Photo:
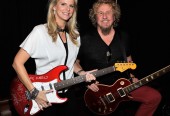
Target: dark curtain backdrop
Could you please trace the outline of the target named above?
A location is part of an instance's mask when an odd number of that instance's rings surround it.
[[[120,22],[119,27],[128,31],[131,37],[130,39],[132,46],[132,53],[134,61],[137,65],[137,69],[135,71],[136,75],[140,78],[142,78],[170,64],[170,47],[169,42],[170,34],[169,30],[170,24],[170,8],[168,4],[168,0],[118,0],[122,11],[122,16]],[[12,67],[13,58],[19,49],[19,46],[26,37],[30,32],[34,26],[46,22],[47,6],[48,0],[4,0],[0,8],[1,17],[0,20],[0,26],[1,30],[0,39],[1,39],[0,46],[0,77],[0,98],[10,98],[10,82],[16,75]],[[87,30],[92,27],[91,23],[89,20],[88,15],[89,9],[94,1],[95,0],[79,0],[78,7],[78,19],[77,17],[80,33],[83,34]],[[164,98],[166,99],[170,92],[169,87],[170,73],[167,73],[149,84],[153,86],[161,91]],[[33,74],[35,69],[33,59],[30,59],[26,66],[29,72]]]

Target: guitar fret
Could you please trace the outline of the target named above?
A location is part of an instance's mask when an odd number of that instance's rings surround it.
[[[153,75],[152,77],[151,75],[151,79],[154,79]]]
[[[130,91],[133,90],[134,87],[132,86],[134,85],[130,86]]]
[[[59,90],[65,88],[74,84],[84,82],[85,80],[85,75],[83,75],[73,78],[65,80],[67,81],[62,81],[59,83],[55,83],[54,86],[56,90]],[[101,69],[90,73],[93,74],[96,78],[104,75],[115,71],[116,70],[114,66],[110,66],[112,67],[108,67],[103,69]],[[129,68],[134,68],[132,69],[136,68],[136,64],[132,63],[117,63],[118,67],[117,65],[118,69],[117,70],[119,71],[128,69]],[[124,67],[125,68],[120,68],[120,67]]]
[[[132,84],[124,88],[124,90],[128,93],[134,90],[135,89],[136,89],[145,84],[146,84],[151,81],[164,74],[165,74],[165,73],[170,71],[170,65],[169,65],[165,67],[147,76],[143,78],[137,82],[136,83],[132,83]]]
[[[74,77],[76,78],[67,79],[67,81],[62,81],[58,83],[55,83],[54,86],[56,90],[59,90],[70,86],[77,83],[81,83],[81,82],[85,81],[85,77],[83,74],[82,76]]]
[[[59,83],[55,83],[54,85],[56,90],[59,90],[72,85],[78,83],[84,82],[85,80],[85,75],[83,75],[73,78],[65,80],[67,81],[62,81]],[[103,75],[114,71],[114,67],[112,67],[114,66],[110,67],[96,71],[91,73],[92,74],[96,76],[96,77],[101,76]]]
[[[111,67],[105,68],[97,71],[97,74],[96,71],[91,73],[92,74],[96,77],[102,76],[102,75],[110,73],[116,70],[115,69],[112,65]]]

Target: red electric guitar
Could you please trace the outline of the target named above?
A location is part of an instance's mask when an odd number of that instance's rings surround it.
[[[53,92],[46,94],[46,96],[49,102],[52,103],[63,103],[67,101],[67,98],[61,98],[57,95],[57,91],[68,87],[85,81],[85,75],[79,76],[66,80],[60,80],[60,76],[59,78],[61,72],[68,69],[68,67],[63,65],[62,65],[54,68],[48,72],[42,75],[34,75],[30,74],[29,77],[35,87],[39,90],[48,90],[53,89]],[[30,99],[30,95],[28,91],[18,78],[14,78],[11,85],[11,94],[12,102],[17,112],[22,116],[28,116],[33,115],[39,112],[40,110],[37,103],[36,104],[35,100]],[[136,68],[136,64],[134,63],[116,63],[114,64],[116,65],[93,72],[91,73],[97,77],[116,71],[118,71],[122,72],[128,69],[134,69]]]
[[[134,90],[138,88],[164,74],[170,71],[170,65],[169,65],[143,78],[137,82],[136,83],[132,83],[128,80],[124,78],[121,78],[117,80],[114,84],[109,86],[110,85],[98,84],[99,90],[98,92],[94,92],[89,89],[86,90],[84,97],[85,102],[87,107],[94,113],[100,115],[107,115],[115,111],[118,106],[120,102],[125,101],[126,101],[130,100],[128,96],[129,93]]]

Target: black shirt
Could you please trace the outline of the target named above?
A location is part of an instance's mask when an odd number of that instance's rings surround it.
[[[130,49],[128,43],[128,36],[125,32],[117,30],[115,31],[115,35],[112,41],[109,46],[103,41],[97,31],[98,30],[94,30],[92,31],[91,31],[82,36],[81,37],[81,44],[78,56],[79,61],[80,59],[80,64],[85,71],[87,71],[95,69],[102,69],[107,67],[114,66],[114,64],[121,61],[125,61],[125,60],[123,53],[124,49],[126,53],[126,57],[130,55]],[[117,77],[119,72],[114,72],[101,77],[97,78],[98,81],[103,84],[113,84],[113,83],[115,80],[115,74]]]

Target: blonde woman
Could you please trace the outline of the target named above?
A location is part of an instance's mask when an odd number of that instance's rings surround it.
[[[72,93],[71,89],[65,89],[56,93],[61,97],[66,97],[69,99],[66,103],[58,104],[53,104],[47,99],[46,94],[50,93],[54,91],[53,89],[45,90],[47,89],[38,90],[34,85],[30,79],[27,71],[24,65],[30,57],[35,59],[36,69],[35,74],[38,75],[44,74],[48,72],[57,66],[62,65],[66,65],[68,68],[68,70],[61,72],[60,77],[61,80],[66,80],[74,77],[73,73],[78,71],[74,66],[75,61],[77,56],[80,45],[80,39],[76,24],[77,6],[77,0],[49,0],[49,6],[47,20],[47,24],[42,24],[35,26],[31,32],[21,44],[18,52],[15,57],[12,65],[16,72],[20,80],[30,93],[32,99],[37,103],[40,110],[44,110],[43,112],[39,112],[38,115],[46,115],[44,116],[51,115],[66,115],[70,113],[76,113],[74,106],[76,106],[74,100],[74,92]],[[87,81],[96,79],[89,76],[86,80]]]

